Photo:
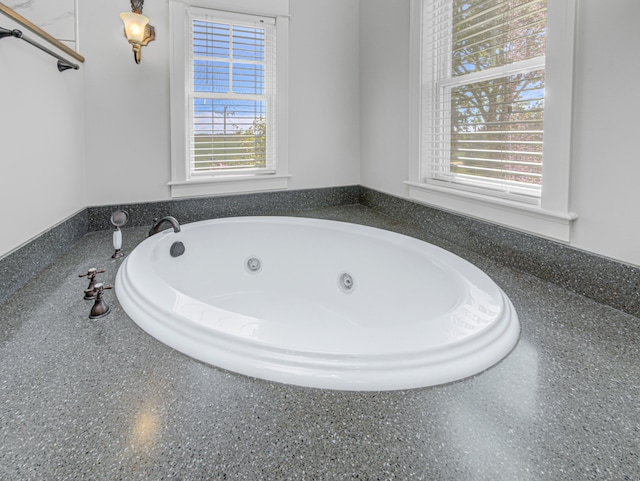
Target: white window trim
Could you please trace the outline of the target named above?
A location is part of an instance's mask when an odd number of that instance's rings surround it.
[[[289,0],[170,0],[170,107],[171,129],[171,180],[169,184],[172,198],[182,197],[254,192],[287,189],[289,184],[288,163],[288,88]],[[189,57],[189,11],[190,7],[195,7],[253,15],[272,17],[276,19],[276,109],[275,113],[277,137],[275,146],[276,170],[272,173],[227,175],[205,177],[201,175],[191,175],[189,171],[188,134],[189,113],[187,84],[189,76],[189,67],[186,62]]]
[[[575,35],[576,0],[548,0],[547,51],[546,55],[544,132],[543,159],[543,182],[541,199],[538,205],[481,193],[470,189],[450,184],[425,182],[422,171],[421,150],[421,117],[422,88],[421,84],[422,44],[422,0],[411,0],[410,51],[410,91],[411,99],[409,179],[404,183],[408,185],[409,198],[429,205],[564,242],[570,241],[572,223],[578,216],[569,209],[572,117],[573,59]]]

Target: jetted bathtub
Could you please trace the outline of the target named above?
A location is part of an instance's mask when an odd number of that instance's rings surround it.
[[[447,251],[414,238],[371,227],[326,220],[280,217],[240,217],[203,221],[182,226],[181,232],[166,230],[145,240],[126,258],[118,272],[115,287],[119,302],[132,319],[146,332],[176,350],[207,363],[242,374],[295,385],[344,390],[393,390],[429,386],[453,381],[484,371],[507,355],[519,340],[519,321],[510,300],[490,278],[472,264]],[[184,244],[184,253],[173,258],[171,246],[178,241]]]

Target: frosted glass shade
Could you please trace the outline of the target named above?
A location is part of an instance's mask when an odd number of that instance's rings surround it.
[[[137,44],[141,44],[145,36],[145,32],[149,19],[143,15],[131,12],[126,12],[119,14],[124,24],[125,34],[130,43]]]

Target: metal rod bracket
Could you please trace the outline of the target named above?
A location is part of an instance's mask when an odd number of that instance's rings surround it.
[[[52,56],[58,60],[57,65],[59,72],[71,69],[78,70],[79,66],[67,60],[51,50],[35,41],[29,38],[24,36],[21,30],[15,29],[11,30],[0,27],[0,39],[8,37],[13,37],[21,39]]]

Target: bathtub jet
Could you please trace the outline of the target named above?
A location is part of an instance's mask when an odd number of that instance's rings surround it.
[[[176,236],[171,230],[147,238],[125,259],[116,277],[116,292],[123,308],[142,329],[170,347],[206,363],[245,375],[294,385],[343,390],[395,390],[430,386],[454,381],[479,373],[505,357],[517,343],[520,327],[515,309],[506,295],[488,276],[472,264],[447,251],[417,239],[371,227],[317,219],[277,217],[243,217],[211,220],[184,225],[179,236],[190,248],[178,258],[168,254]]]

